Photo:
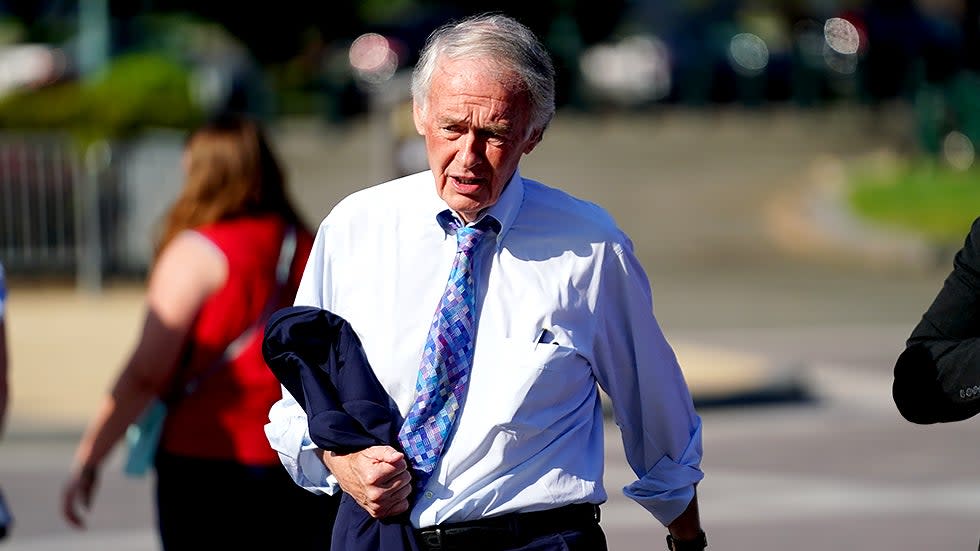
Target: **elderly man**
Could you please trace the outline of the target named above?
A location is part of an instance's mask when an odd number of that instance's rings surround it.
[[[324,451],[311,442],[305,411],[287,390],[271,410],[266,435],[295,481],[312,492],[345,492],[376,520],[406,515],[421,549],[565,549],[594,551],[607,548],[597,508],[607,497],[603,484],[603,422],[599,386],[609,395],[629,463],[639,479],[623,490],[668,528],[667,546],[680,551],[707,547],[698,514],[696,487],[701,478],[701,423],[674,355],[653,314],[650,285],[626,235],[602,208],[522,176],[517,165],[538,145],[554,113],[554,69],[545,48],[527,28],[508,16],[487,14],[448,24],[431,34],[412,76],[414,125],[425,141],[430,170],[365,189],[342,200],[322,222],[295,304],[320,308],[344,318],[356,332],[372,371],[404,417],[395,446],[374,446],[351,453]],[[334,537],[354,528],[337,525]]]

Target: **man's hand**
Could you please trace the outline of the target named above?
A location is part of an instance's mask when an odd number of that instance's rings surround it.
[[[403,513],[409,509],[408,498],[411,492],[411,477],[404,454],[389,446],[375,446],[361,451],[345,455],[339,455],[332,452],[323,452],[324,465],[334,474],[343,490],[374,518],[383,518]]]

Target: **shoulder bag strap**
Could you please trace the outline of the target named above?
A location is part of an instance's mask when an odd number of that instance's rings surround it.
[[[278,307],[282,294],[289,277],[297,243],[296,230],[295,225],[289,225],[283,238],[276,267],[276,285],[258,318],[240,335],[228,345],[221,356],[207,369],[185,383],[181,391],[167,402],[171,405],[193,393],[205,379],[217,372],[220,368],[232,362],[242,351],[258,331],[264,327],[267,320]]]

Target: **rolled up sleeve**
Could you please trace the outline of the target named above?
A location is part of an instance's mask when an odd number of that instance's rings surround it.
[[[687,448],[680,459],[675,461],[668,456],[663,456],[642,478],[623,488],[624,495],[637,502],[650,512],[665,526],[678,517],[686,508],[694,496],[694,487],[703,477],[703,473],[699,467],[701,459],[701,428],[700,423]]]
[[[277,453],[283,466],[298,485],[314,493],[324,493],[332,495],[340,489],[336,480],[316,454],[317,446],[309,439],[308,418],[302,407],[293,397],[286,388],[282,386],[282,398],[270,407],[269,422],[264,427],[266,436],[270,445]],[[325,231],[326,225],[324,221],[320,227],[315,237],[311,253],[294,300],[294,305],[324,307],[324,299]]]
[[[679,364],[654,315],[652,291],[645,273],[627,243],[625,247],[606,257],[596,312],[597,328],[594,344],[593,370],[600,385],[611,398],[613,415],[621,431],[626,459],[639,480],[623,488],[625,496],[637,501],[666,527],[683,512],[695,494],[695,485],[705,477],[700,467],[702,458],[702,438],[701,423]]]
[[[317,447],[310,438],[308,432],[308,420],[302,408],[288,392],[283,388],[283,397],[271,407],[269,417],[270,421],[264,427],[266,436],[271,446],[277,453],[283,466],[296,484],[314,493],[334,495],[339,489],[339,484],[316,454]]]

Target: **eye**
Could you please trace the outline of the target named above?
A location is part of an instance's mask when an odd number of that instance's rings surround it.
[[[480,132],[480,137],[484,140],[489,144],[495,146],[500,146],[504,145],[507,141],[507,137],[503,133],[489,130],[485,130]]]
[[[441,128],[443,134],[450,138],[454,138],[459,136],[464,133],[464,129],[463,129],[458,125],[446,125]]]

